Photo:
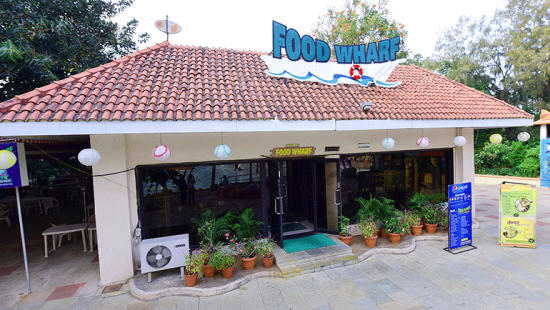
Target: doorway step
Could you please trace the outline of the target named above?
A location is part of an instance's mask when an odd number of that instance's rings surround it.
[[[322,271],[328,269],[354,264],[358,262],[358,257],[352,253],[352,248],[348,246],[339,240],[338,236],[335,235],[325,234],[337,244],[323,247],[290,253],[288,253],[283,249],[277,246],[274,252],[276,259],[276,265],[281,271],[283,277],[290,277],[302,274]]]

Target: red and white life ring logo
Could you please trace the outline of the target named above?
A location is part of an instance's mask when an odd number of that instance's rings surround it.
[[[357,80],[361,79],[361,78],[363,74],[363,70],[360,65],[354,64],[350,69],[350,75],[353,79]]]

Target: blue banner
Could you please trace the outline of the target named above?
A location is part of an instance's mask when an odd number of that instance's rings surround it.
[[[550,139],[541,139],[540,156],[540,170],[541,186],[550,187]]]
[[[449,249],[457,248],[468,245],[471,245],[472,241],[472,191],[471,182],[466,183],[449,185],[448,190],[448,200],[449,204],[448,208],[449,216]]]
[[[22,182],[21,172],[20,168],[18,147],[17,143],[2,143],[0,146],[0,151],[7,150],[14,154],[16,158],[16,162],[13,166],[9,168],[4,170],[0,168],[0,189],[7,188],[20,187],[24,185],[28,185],[29,184],[24,181]],[[23,172],[26,173],[26,171]]]

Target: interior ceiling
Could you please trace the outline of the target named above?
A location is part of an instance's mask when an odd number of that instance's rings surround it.
[[[23,142],[25,146],[25,153],[27,161],[40,159],[51,160],[51,157],[58,158],[69,158],[76,157],[81,150],[89,147],[89,135],[75,135],[73,136],[31,136],[33,137],[26,136],[20,137],[16,136],[6,137],[0,137],[0,142]]]

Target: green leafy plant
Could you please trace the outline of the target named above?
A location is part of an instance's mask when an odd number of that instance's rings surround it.
[[[273,252],[275,248],[275,242],[268,238],[261,238],[256,241],[257,246],[256,251],[261,257],[265,258],[269,258],[273,257]]]
[[[244,238],[241,240],[235,237],[229,237],[226,233],[226,238],[229,242],[229,247],[232,248],[235,253],[242,258],[251,258],[255,256],[257,247],[256,244],[256,240],[253,238]]]
[[[421,217],[416,212],[412,210],[407,210],[404,214],[402,221],[403,227],[405,229],[405,233],[410,234],[411,232],[411,227],[414,226],[418,226],[422,224],[421,219]]]
[[[356,218],[358,222],[371,218],[379,222],[380,227],[384,224],[386,218],[402,216],[402,212],[397,209],[394,205],[395,201],[386,197],[374,198],[371,195],[369,200],[367,200],[362,197],[356,197],[356,201],[361,205],[357,213]]]
[[[357,226],[361,231],[365,238],[371,237],[370,238],[374,237],[377,233],[379,228],[378,225],[375,220],[371,218],[366,218],[368,219],[364,219],[357,224]]]
[[[235,263],[235,256],[228,250],[223,248],[219,248],[216,250],[211,254],[209,264],[216,269],[220,270],[228,268],[234,265]]]
[[[256,236],[259,230],[259,227],[264,223],[260,221],[254,220],[254,213],[252,208],[247,208],[241,212],[241,213],[234,217],[234,223],[231,227],[235,233],[238,239],[242,240],[245,238],[250,239]]]
[[[203,257],[202,259],[200,250],[196,250],[185,256],[185,269],[184,273],[188,275],[190,275],[198,273],[202,270],[202,266],[204,262]]]
[[[341,237],[342,236],[347,237],[351,235],[350,219],[344,216],[339,216],[340,221],[339,228]]]
[[[391,217],[393,218],[388,218],[385,222],[385,228],[388,233],[392,233],[401,234],[405,232],[405,230],[402,223],[395,217]]]
[[[198,227],[198,234],[201,239],[201,248],[210,249],[208,250],[211,254],[213,252],[216,244],[224,238],[224,234],[228,234],[230,230],[233,216],[229,211],[221,217],[216,219],[214,212],[208,209],[203,212],[199,218],[192,218],[192,223]]]

